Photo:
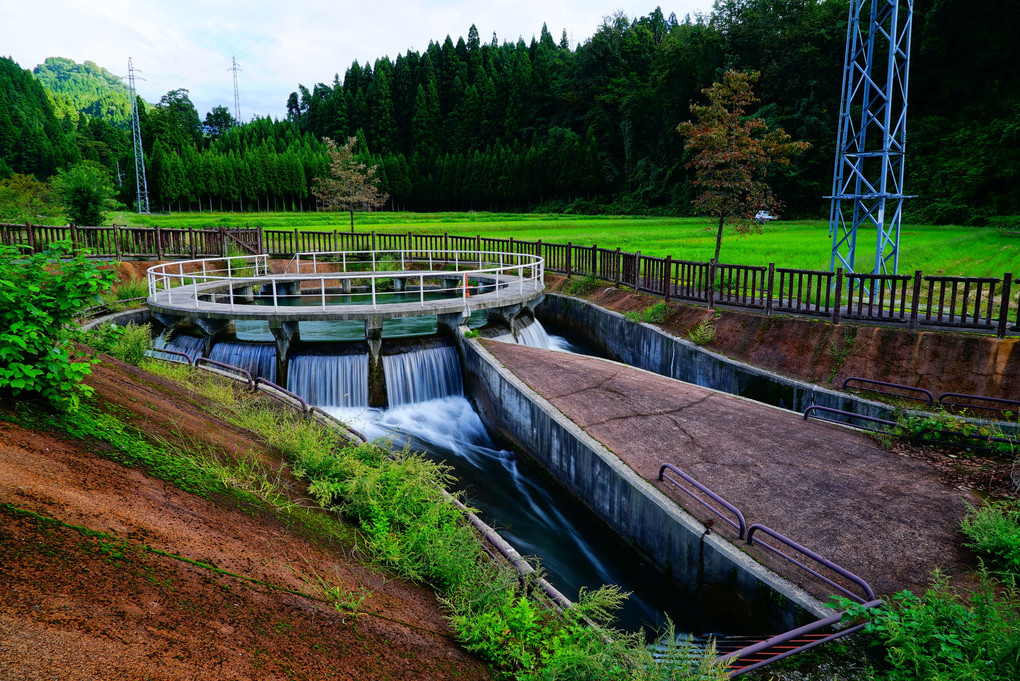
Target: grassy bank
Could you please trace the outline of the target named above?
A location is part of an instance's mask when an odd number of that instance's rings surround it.
[[[687,260],[706,261],[713,256],[715,234],[712,220],[701,218],[595,216],[473,213],[401,213],[379,212],[358,214],[355,222],[357,231],[404,232],[481,236],[591,245]],[[1007,234],[997,229],[950,226],[907,225],[901,232],[900,272],[907,273],[919,269],[928,274],[1000,277],[1004,272],[1020,268],[1020,236]],[[784,221],[768,225],[762,235],[739,236],[728,229],[724,237],[720,259],[725,262],[752,265],[774,264],[801,269],[829,269],[832,242],[825,221]],[[112,219],[119,224],[170,227],[260,226],[269,230],[342,231],[349,229],[346,213],[190,213],[144,216],[121,212]],[[867,263],[874,257],[874,231],[858,234],[858,264]]]

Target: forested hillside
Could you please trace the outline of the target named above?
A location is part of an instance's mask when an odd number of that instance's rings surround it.
[[[300,210],[314,207],[310,183],[326,166],[323,138],[360,137],[359,154],[378,166],[392,208],[412,210],[480,210],[691,213],[684,143],[675,126],[690,117],[690,103],[704,101],[701,92],[729,68],[760,71],[758,116],[812,146],[772,183],[786,204],[785,217],[826,215],[831,183],[849,0],[717,0],[711,17],[678,18],[657,9],[642,18],[609,17],[593,36],[573,48],[543,26],[529,42],[482,38],[472,26],[465,36],[369,63],[354,62],[330,83],[300,85],[288,98],[285,120],[257,119],[239,126],[222,106],[200,118],[184,89],[171,91],[143,115],[142,124],[152,209]],[[1020,82],[1011,71],[1019,56],[1020,4],[1009,0],[940,0],[915,4],[908,132],[907,192],[919,195],[906,208],[914,220],[983,224],[990,216],[1020,214]],[[97,108],[78,103],[77,147],[46,165],[29,150],[0,140],[0,156],[14,171],[46,174],[79,156],[129,168],[129,137],[109,127],[109,112]],[[108,76],[95,67],[51,58],[36,72],[57,73],[84,94],[94,88],[77,78]]]
[[[51,100],[45,89],[29,72],[22,69],[10,59],[0,59],[0,178],[13,172],[37,175],[41,178],[49,177],[59,168],[79,160],[73,127],[70,121],[58,119]]]
[[[32,72],[47,89],[62,96],[75,110],[92,118],[101,118],[116,127],[125,130],[130,130],[131,112],[130,90],[118,76],[91,61],[80,64],[62,57],[49,57]]]

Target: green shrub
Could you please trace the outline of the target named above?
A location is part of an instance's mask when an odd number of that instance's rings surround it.
[[[590,274],[582,278],[572,279],[566,282],[561,291],[568,295],[582,296],[590,294],[599,288],[603,283]]]
[[[634,322],[655,323],[661,323],[665,322],[669,311],[668,307],[664,301],[660,301],[638,312],[627,312],[623,314],[627,319]]]
[[[1004,599],[996,598],[994,584],[985,576],[979,589],[959,597],[951,590],[945,578],[937,573],[935,581],[922,600],[907,590],[894,595],[890,602],[869,611],[841,601],[851,614],[869,619],[865,631],[875,635],[875,644],[884,647],[886,668],[878,670],[877,678],[899,681],[958,679],[1004,681],[1015,679],[1020,663],[1020,617],[1014,591]]]
[[[131,323],[125,326],[114,324],[104,324],[80,335],[80,340],[92,347],[128,363],[138,366],[146,356],[147,351],[152,348],[152,330],[149,324],[138,325]]]
[[[16,397],[26,394],[40,396],[54,407],[73,411],[79,407],[81,397],[91,394],[91,389],[80,382],[91,372],[88,362],[73,360],[71,354],[71,325],[79,311],[99,302],[99,296],[110,288],[115,275],[87,260],[83,251],[72,256],[69,242],[51,244],[45,251],[28,254],[13,246],[0,246],[0,393]]]
[[[971,540],[964,545],[980,554],[986,566],[1005,581],[1015,586],[1020,578],[1020,505],[1016,502],[998,502],[970,509],[961,525],[961,531]]]
[[[992,424],[972,421],[941,411],[917,415],[901,413],[897,419],[902,435],[911,441],[922,444],[943,442],[965,447],[984,448],[1001,455],[1010,456],[1017,452],[1018,444],[1015,438],[1006,437],[1003,432]]]

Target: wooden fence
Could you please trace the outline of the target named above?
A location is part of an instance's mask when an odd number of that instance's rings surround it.
[[[108,226],[92,227],[31,225],[27,224],[0,224],[0,244],[24,246],[38,251],[53,242],[67,241],[76,249],[87,249],[89,257],[179,259],[256,253],[285,258],[299,252],[386,250],[415,252],[475,250],[543,256],[547,271],[595,278],[672,299],[750,309],[824,317],[838,323],[842,319],[900,324],[910,328],[927,327],[969,329],[996,334],[1000,338],[1020,329],[1020,286],[1014,290],[1012,272],[997,278],[924,275],[920,270],[911,275],[880,275],[809,270],[678,260],[597,247],[503,238],[407,233],[317,232],[255,228],[177,228]]]

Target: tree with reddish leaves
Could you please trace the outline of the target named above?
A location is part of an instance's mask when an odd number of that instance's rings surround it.
[[[326,143],[330,164],[330,175],[323,177],[318,177],[314,179],[312,192],[319,201],[322,209],[328,211],[346,211],[350,213],[351,233],[354,231],[354,211],[375,208],[383,205],[389,197],[378,189],[379,179],[376,175],[378,165],[368,166],[355,158],[354,150],[359,138],[352,136],[341,146],[328,137],[322,139]]]
[[[775,166],[789,166],[791,158],[810,147],[807,142],[796,142],[781,128],[770,130],[764,120],[746,115],[746,107],[759,101],[754,95],[752,88],[760,76],[758,72],[746,73],[730,70],[724,74],[723,79],[702,91],[709,99],[709,105],[691,105],[690,110],[695,120],[677,125],[677,131],[686,138],[686,148],[693,156],[686,166],[694,170],[693,186],[701,191],[694,201],[696,211],[718,219],[715,253],[715,261],[719,258],[724,224],[729,223],[734,225],[738,233],[761,232],[761,226],[754,216],[760,212],[777,213],[783,204],[772,192],[766,180],[770,169]]]

